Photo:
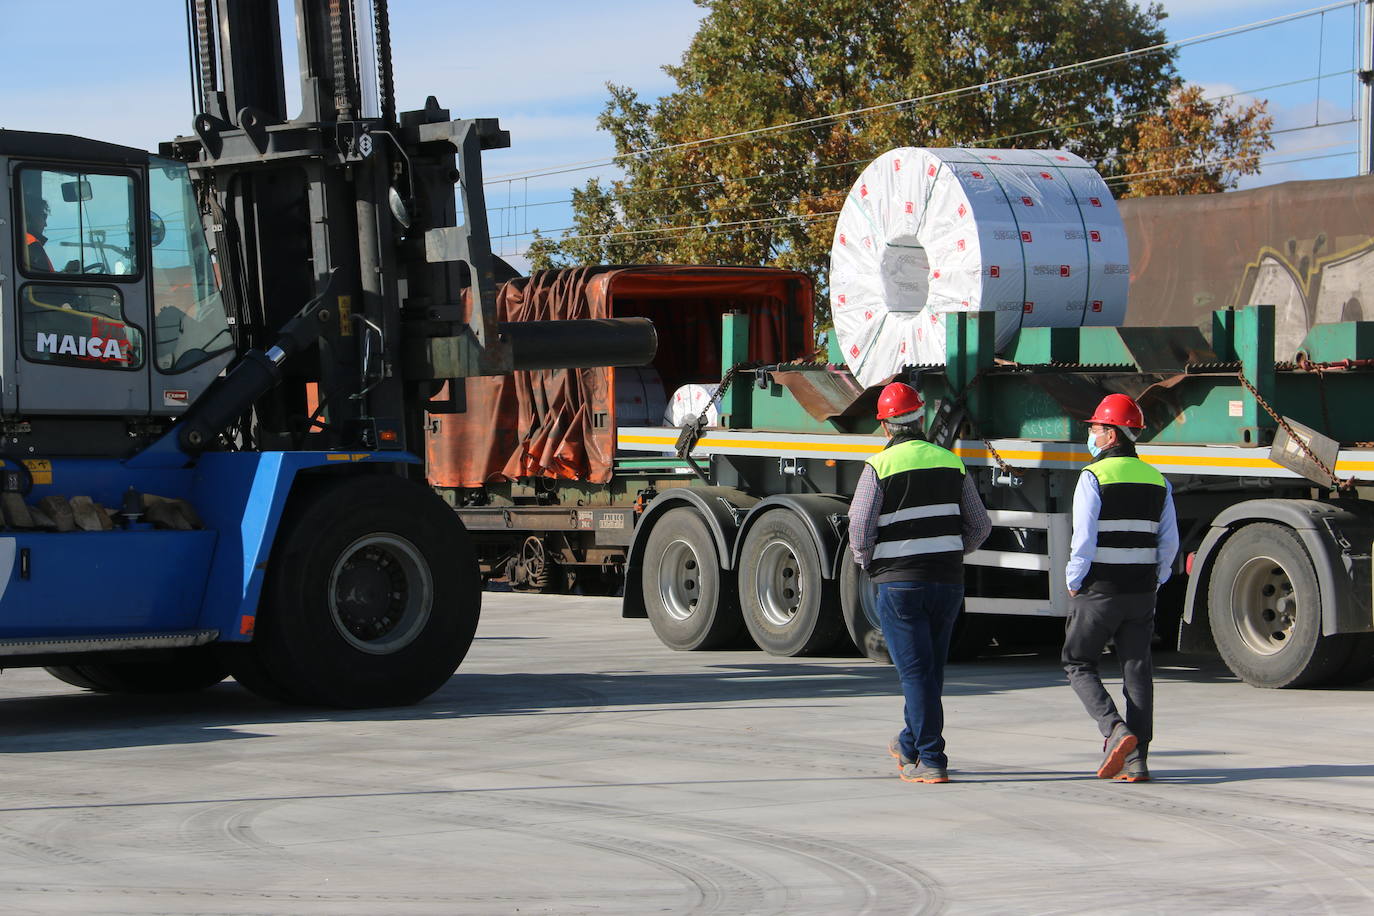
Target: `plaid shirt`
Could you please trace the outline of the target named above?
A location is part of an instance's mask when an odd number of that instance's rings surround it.
[[[876,538],[877,522],[881,505],[881,493],[876,472],[871,465],[865,464],[849,509],[849,528],[850,548],[857,563],[864,569],[868,568]],[[991,523],[970,474],[965,473],[960,502],[961,507],[963,551],[967,554],[978,548],[990,534]]]

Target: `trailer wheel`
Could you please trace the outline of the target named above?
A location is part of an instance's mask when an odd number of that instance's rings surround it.
[[[842,567],[840,582],[840,599],[841,611],[847,631],[860,652],[869,659],[882,664],[892,664],[882,632],[877,607],[877,590],[866,572],[848,555]]]
[[[831,648],[842,631],[842,621],[835,605],[833,582],[823,579],[820,559],[811,536],[802,521],[793,512],[776,510],[768,512],[747,530],[741,554],[738,573],[740,603],[744,621],[756,644],[771,655],[792,656],[815,654]]]
[[[336,479],[301,493],[283,525],[272,556],[253,641],[231,669],[244,685],[273,699],[350,708],[407,705],[422,700],[444,684],[460,664],[473,640],[479,617],[480,587],[475,555],[465,529],[452,511],[425,486],[399,477],[377,476]]]
[[[1329,678],[1328,683],[1337,686],[1351,686],[1361,684],[1374,678],[1374,633],[1345,634],[1339,638],[1349,644],[1349,654],[1343,665]]]
[[[73,686],[102,693],[155,694],[189,693],[206,689],[223,681],[230,673],[208,647],[183,650],[174,655],[144,662],[124,662],[45,667],[47,672],[58,679]]]
[[[649,533],[643,561],[642,589],[645,608],[655,633],[664,645],[677,650],[703,650],[725,647],[738,636],[743,621],[729,591],[713,539],[705,523],[694,509],[682,507],[665,512]]]
[[[1323,682],[1348,657],[1349,646],[1334,638],[1322,636],[1319,591],[1314,566],[1299,536],[1290,528],[1272,523],[1258,523],[1245,526],[1223,543],[1211,575],[1208,593],[1208,620],[1219,653],[1232,672],[1252,686],[1275,688],[1304,686]]]

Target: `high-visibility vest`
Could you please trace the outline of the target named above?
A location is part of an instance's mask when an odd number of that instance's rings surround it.
[[[1106,593],[1153,593],[1158,585],[1158,533],[1167,492],[1165,479],[1161,473],[1137,457],[1102,458],[1084,468],[1098,480],[1101,498],[1094,559],[1083,581],[1083,587]]]
[[[50,259],[47,255],[40,239],[35,234],[25,231],[26,256],[26,265],[29,269],[47,272],[54,272],[54,268]],[[34,246],[38,246],[35,251]]]
[[[874,581],[916,580],[963,584],[962,497],[965,469],[960,459],[950,451],[923,440],[913,439],[897,442],[867,460],[877,475],[881,501],[869,571]]]

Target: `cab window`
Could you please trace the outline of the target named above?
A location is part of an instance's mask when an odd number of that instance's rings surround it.
[[[144,351],[142,331],[124,321],[121,293],[117,288],[33,282],[25,285],[20,295],[20,326],[23,355],[30,361],[92,369],[138,369],[143,365]]]
[[[141,272],[134,228],[137,214],[135,181],[128,175],[91,173],[75,170],[28,167],[19,171],[20,220],[23,227],[19,264],[28,276],[85,276],[132,277]]]
[[[203,232],[194,191],[186,164],[151,156],[149,174],[151,263],[151,288],[154,313],[155,365],[164,373],[181,372],[198,365],[234,346],[231,327],[216,279],[214,263]]]

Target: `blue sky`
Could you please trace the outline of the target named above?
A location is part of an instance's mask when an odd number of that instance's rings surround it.
[[[632,86],[649,100],[673,88],[659,67],[677,60],[690,41],[702,10],[689,0],[507,0],[502,4],[391,0],[398,106],[416,108],[432,93],[458,117],[498,117],[512,134],[513,149],[488,153],[483,166],[489,177],[602,159],[612,151],[609,138],[594,128],[608,80]],[[10,39],[0,60],[0,127],[74,133],[146,148],[189,129],[191,112],[183,0],[141,0],[136,4],[94,0],[65,0],[60,4],[0,0],[0,18]],[[1240,93],[1268,98],[1280,133],[1262,176],[1246,180],[1245,186],[1302,178],[1341,177],[1356,173],[1355,128],[1356,82],[1351,70],[1356,34],[1354,15],[1348,5],[1323,15],[1184,48],[1180,73],[1212,94]],[[570,188],[598,170],[498,182],[487,189],[491,206],[514,204],[516,209],[493,213],[493,234],[565,228],[570,220],[567,205],[527,207],[527,203],[566,200]],[[1168,37],[1177,40],[1325,5],[1310,0],[1166,0]],[[510,237],[494,243],[516,263],[526,238]]]

